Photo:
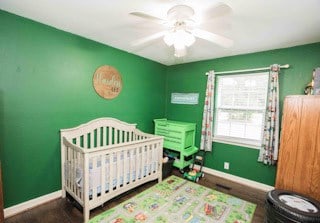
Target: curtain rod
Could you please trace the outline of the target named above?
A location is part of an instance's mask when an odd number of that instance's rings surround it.
[[[242,70],[226,71],[219,72],[215,72],[215,74],[226,74],[237,73],[248,72],[257,71],[268,70],[271,68],[269,67],[265,67],[261,68],[247,69]],[[290,67],[289,64],[284,64],[286,65],[280,65],[280,68],[288,68]],[[208,75],[208,73],[205,74]]]

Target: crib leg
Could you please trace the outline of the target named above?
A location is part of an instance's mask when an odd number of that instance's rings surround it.
[[[88,223],[89,221],[90,213],[90,209],[86,208],[85,207],[83,211],[84,217],[84,223]]]
[[[159,172],[158,175],[158,183],[162,182],[162,172]]]
[[[66,196],[66,190],[62,189],[62,198],[65,198]]]

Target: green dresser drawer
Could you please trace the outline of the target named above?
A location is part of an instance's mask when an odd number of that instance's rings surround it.
[[[195,135],[195,129],[196,125],[194,123],[190,123],[174,121],[169,120],[165,119],[156,119],[154,120],[155,124],[155,134],[158,135],[164,136],[164,147],[170,149],[179,151],[190,147],[194,145]]]

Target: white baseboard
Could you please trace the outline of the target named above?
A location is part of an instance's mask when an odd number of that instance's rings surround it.
[[[230,174],[215,170],[210,168],[204,167],[203,168],[203,172],[216,176],[232,181],[246,186],[250,187],[267,192],[272,190],[275,189],[275,188],[269,185],[268,185],[244,178],[240,177]]]
[[[60,190],[37,198],[21,203],[4,209],[4,217],[7,218],[11,216],[15,215],[22,212],[45,203],[58,198],[62,196],[62,191]]]

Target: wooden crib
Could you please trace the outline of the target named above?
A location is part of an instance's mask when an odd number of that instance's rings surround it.
[[[162,181],[162,163],[163,137],[145,133],[142,132],[136,128],[136,124],[129,124],[113,118],[99,118],[74,128],[64,129],[60,129],[61,143],[62,196],[65,197],[67,191],[83,208],[84,218],[84,222],[88,222],[91,210],[122,193],[136,187],[149,181],[155,180]]]

